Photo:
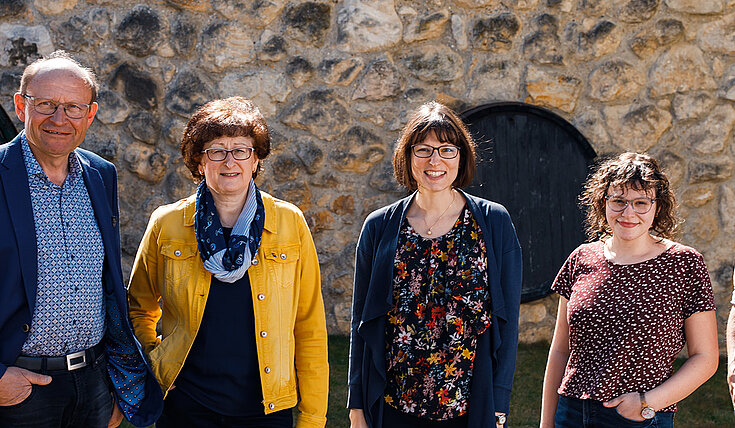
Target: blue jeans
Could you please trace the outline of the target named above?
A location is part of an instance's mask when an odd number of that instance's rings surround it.
[[[95,362],[85,367],[72,371],[46,371],[42,373],[52,377],[52,381],[47,385],[33,385],[31,393],[25,400],[18,404],[10,406],[0,406],[0,427],[27,428],[45,428],[49,427],[72,428],[82,427],[89,428],[107,428],[113,409],[113,399],[111,394],[109,377],[106,366],[106,360],[104,354],[98,357]]]
[[[609,428],[640,427],[673,428],[674,412],[657,412],[653,419],[642,421],[633,421],[622,416],[618,413],[616,408],[608,408],[603,406],[602,402],[589,399],[580,399],[560,395],[555,416],[555,428]]]

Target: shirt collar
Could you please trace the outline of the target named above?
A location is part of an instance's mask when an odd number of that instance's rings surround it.
[[[28,176],[34,176],[48,180],[48,178],[31,150],[24,130],[21,134],[21,143],[24,161]],[[68,162],[69,170],[67,179],[71,184],[81,175],[81,165],[77,156],[76,149],[69,154]]]

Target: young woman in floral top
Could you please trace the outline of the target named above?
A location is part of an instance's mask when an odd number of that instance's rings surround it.
[[[521,252],[510,217],[502,206],[464,193],[458,188],[471,183],[475,168],[474,144],[464,125],[451,109],[432,101],[416,111],[399,139],[394,156],[394,172],[399,183],[416,192],[404,199],[370,214],[365,222],[357,248],[350,357],[349,406],[351,428],[458,427],[503,427],[508,411],[516,351],[521,282]]]
[[[541,427],[672,427],[677,402],[686,397],[715,373],[718,363],[718,347],[712,287],[702,256],[692,248],[670,240],[678,222],[674,214],[675,200],[667,179],[653,158],[643,154],[625,153],[602,164],[587,182],[581,200],[587,211],[588,236],[599,240],[580,246],[571,254],[551,287],[561,295],[555,332],[549,355],[544,386]],[[673,373],[673,361],[686,343],[689,357],[679,370]]]

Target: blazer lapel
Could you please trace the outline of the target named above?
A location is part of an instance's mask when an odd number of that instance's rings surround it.
[[[32,313],[35,303],[37,284],[37,250],[34,219],[27,174],[23,159],[19,134],[3,152],[0,161],[0,179],[7,203],[16,240],[28,305]]]

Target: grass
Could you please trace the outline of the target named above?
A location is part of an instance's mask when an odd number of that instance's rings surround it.
[[[509,425],[515,428],[538,427],[543,379],[548,348],[547,344],[536,344],[519,346],[511,407]],[[726,360],[722,358],[717,373],[707,382],[691,395],[680,403],[676,418],[676,426],[704,428],[716,428],[735,427],[735,421],[725,380]],[[349,339],[342,336],[330,336],[329,341],[330,379],[330,391],[327,428],[342,428],[349,427],[346,405],[347,395],[347,379]],[[676,364],[677,368],[682,364],[683,360],[677,360]],[[121,427],[132,428],[124,423]]]

